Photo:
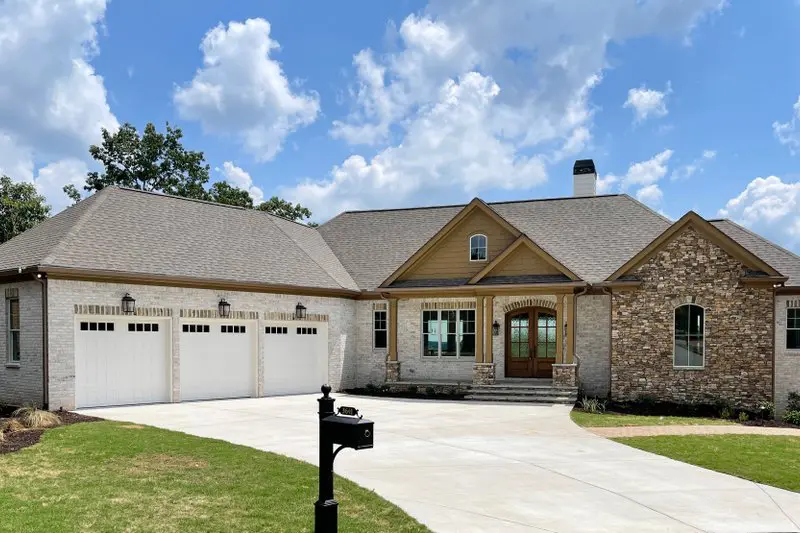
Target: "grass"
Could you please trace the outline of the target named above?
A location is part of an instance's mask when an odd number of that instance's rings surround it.
[[[693,417],[659,416],[634,415],[618,413],[608,412],[600,414],[584,412],[576,409],[570,413],[572,420],[577,424],[583,427],[608,427],[641,426],[684,425],[725,425],[734,423],[728,420],[708,418]]]
[[[761,435],[695,435],[691,436],[664,436],[620,438],[614,440],[633,447],[720,472],[726,473],[760,483],[793,491],[800,492],[800,437]]]
[[[313,506],[317,493],[317,467],[290,458],[218,441],[147,427],[103,421],[66,426],[45,431],[40,444],[0,458],[0,532],[96,532],[125,531],[169,533],[176,532],[297,532],[313,530]],[[339,503],[340,532],[421,532],[428,531],[398,508],[375,494],[345,479],[336,478],[336,496]]]

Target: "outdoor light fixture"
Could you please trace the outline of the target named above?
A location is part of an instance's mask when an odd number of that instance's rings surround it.
[[[124,314],[135,314],[135,299],[127,292],[122,299],[122,310]]]
[[[295,311],[295,318],[299,320],[302,320],[306,318],[307,314],[307,310],[305,306],[304,306],[300,303],[299,302],[296,306]]]
[[[231,305],[225,299],[221,299],[218,305],[218,311],[221,318],[229,318],[231,313]]]
[[[492,330],[493,336],[499,336],[500,332],[500,326],[499,321],[495,320],[492,325]]]

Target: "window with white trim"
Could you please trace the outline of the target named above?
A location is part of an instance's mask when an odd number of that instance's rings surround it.
[[[794,350],[796,349],[800,350],[800,308],[788,308],[787,313],[786,348]]]
[[[470,261],[486,261],[488,254],[488,241],[486,236],[482,234],[471,235],[469,242],[470,244]]]
[[[674,309],[674,368],[704,368],[704,344],[705,340],[704,329],[704,308],[694,304],[685,304]]]
[[[14,364],[20,363],[21,359],[21,344],[20,340],[21,332],[21,322],[19,300],[18,298],[12,298],[7,300],[7,329],[8,333],[7,337],[8,341],[8,362]]]
[[[373,345],[375,349],[386,349],[388,344],[387,315],[387,311],[383,310],[374,310],[373,333]]]
[[[469,310],[427,310],[422,312],[422,354],[426,357],[459,358],[466,358],[475,359],[475,309]]]

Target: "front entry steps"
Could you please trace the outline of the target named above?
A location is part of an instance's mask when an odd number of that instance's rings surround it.
[[[578,393],[577,387],[567,388],[553,386],[551,380],[516,380],[512,381],[499,381],[491,385],[473,385],[465,399],[477,401],[511,402],[545,404],[557,404],[572,405],[577,401]]]

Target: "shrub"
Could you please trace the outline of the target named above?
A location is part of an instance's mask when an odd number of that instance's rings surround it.
[[[431,386],[427,386],[425,391],[428,396],[434,396],[435,394],[435,388]]]
[[[42,410],[32,406],[26,406],[13,411],[12,416],[18,420],[23,425],[28,428],[36,429],[41,428],[47,428],[57,426],[61,424],[61,419],[55,414],[51,412]]]
[[[796,410],[786,411],[783,416],[783,420],[788,423],[795,425],[800,426],[800,409]]]
[[[800,411],[800,393],[796,392],[792,392],[788,394],[787,411]]]
[[[407,387],[407,392],[410,394],[417,394],[418,390],[418,387],[415,385],[411,385]]]
[[[596,414],[604,413],[606,407],[606,403],[598,398],[592,397],[588,397],[584,396],[578,403],[579,404],[579,408],[585,412]]]
[[[743,422],[741,423],[747,422],[750,418],[747,412],[745,411],[740,411],[738,417],[739,422]]]
[[[365,387],[368,392],[372,392],[373,393],[376,391],[377,387],[372,383],[368,383]]]
[[[773,420],[775,413],[775,407],[773,402],[762,402],[758,404],[757,408],[758,418],[765,420]]]
[[[25,430],[25,426],[16,419],[8,419],[0,428],[0,434],[6,434],[13,433]]]

